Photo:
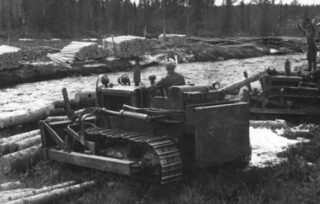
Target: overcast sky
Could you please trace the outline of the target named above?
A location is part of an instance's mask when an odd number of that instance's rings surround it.
[[[320,4],[320,0],[300,0],[298,1],[302,4],[307,4],[311,5],[316,4]],[[283,0],[281,1],[285,4],[286,3],[290,4],[293,0]],[[223,0],[216,0],[216,4],[219,5],[220,5]],[[250,0],[243,0],[246,2],[250,2]],[[276,3],[280,2],[280,0],[276,0]],[[132,0],[138,2],[140,1],[138,0]],[[240,3],[241,0],[239,0]]]

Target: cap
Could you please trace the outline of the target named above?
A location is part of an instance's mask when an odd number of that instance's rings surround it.
[[[174,69],[175,68],[177,64],[176,65],[176,61],[171,58],[170,58],[166,64],[166,68],[169,69]]]

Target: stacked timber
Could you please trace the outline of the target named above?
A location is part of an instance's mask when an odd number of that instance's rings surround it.
[[[138,57],[143,55],[150,49],[150,45],[149,43],[144,37],[134,36],[127,35],[127,36],[113,36],[103,39],[103,45],[108,54],[123,58],[125,58]]]
[[[0,48],[0,70],[13,69],[19,67],[19,62],[21,59],[21,57],[18,51],[20,50],[19,48],[3,45],[1,45]]]
[[[88,181],[81,183],[76,183],[76,181],[68,181],[66,182],[49,186],[45,186],[41,188],[17,188],[10,190],[0,190],[0,203],[15,204],[21,204],[28,203],[32,204],[39,203],[48,203],[48,202],[52,203],[61,198],[65,196],[80,192],[95,185],[95,181]]]
[[[69,64],[73,64],[76,59],[76,54],[82,49],[86,47],[94,45],[96,43],[90,42],[84,42],[72,41],[69,45],[65,46],[60,52],[53,54],[49,54],[47,55],[50,59],[58,64],[63,64],[61,65],[69,66]],[[80,55],[83,56],[83,54]]]
[[[75,58],[76,61],[82,61],[80,62],[91,60],[97,60],[102,59],[107,57],[107,52],[105,52],[103,48],[95,44],[96,45],[92,45],[88,46],[82,48],[76,53]]]

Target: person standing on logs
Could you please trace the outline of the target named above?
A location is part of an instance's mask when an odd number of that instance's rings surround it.
[[[315,28],[309,18],[307,18],[303,24],[304,25],[298,24],[298,26],[299,30],[304,33],[305,36],[307,40],[307,53],[308,67],[308,71],[315,71],[317,68],[317,47],[314,39],[315,35]]]

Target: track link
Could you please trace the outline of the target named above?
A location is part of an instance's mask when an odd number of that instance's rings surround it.
[[[158,160],[157,163],[160,167],[160,174],[157,179],[160,184],[163,185],[171,184],[182,180],[183,171],[183,165],[181,156],[179,151],[172,140],[165,136],[160,137],[156,137],[153,135],[136,131],[128,131],[117,129],[104,129],[97,127],[99,128],[89,128],[85,130],[87,137],[94,137],[98,136],[107,139],[108,141],[117,142],[121,143],[122,142],[144,145],[145,148],[151,148]]]

